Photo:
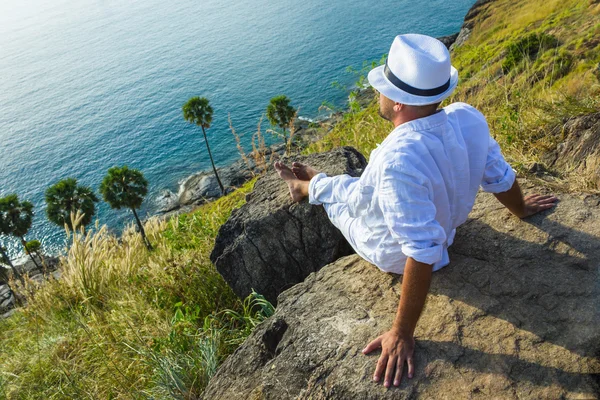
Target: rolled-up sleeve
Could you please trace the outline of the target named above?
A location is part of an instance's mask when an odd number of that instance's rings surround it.
[[[483,178],[481,184],[482,189],[486,192],[495,193],[499,193],[507,191],[512,187],[516,178],[515,172],[509,164],[505,160],[498,144],[490,135],[489,140],[489,145],[487,158]]]
[[[397,164],[392,164],[384,168],[379,188],[379,205],[382,211],[384,219],[394,238],[398,240],[404,255],[426,264],[434,264],[442,259],[446,237],[446,233],[436,219],[436,208],[430,196],[432,189],[428,179],[421,173],[415,169],[403,167]]]

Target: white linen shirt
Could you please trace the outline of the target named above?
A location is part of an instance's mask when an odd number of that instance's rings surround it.
[[[448,248],[453,242],[456,228],[467,220],[480,185],[484,191],[495,193],[508,191],[514,183],[515,173],[503,157],[497,143],[491,136],[484,116],[474,108],[464,103],[454,103],[430,116],[405,123],[395,128],[371,154],[369,163],[360,178],[353,178],[346,175],[331,177],[321,173],[312,179],[309,186],[309,199],[312,204],[320,204],[329,201],[346,202],[348,213],[353,225],[350,242],[360,256],[387,272],[402,273],[408,256],[420,262],[433,265],[433,270],[437,270],[449,264]],[[322,198],[314,198],[319,188],[327,184],[334,189]]]

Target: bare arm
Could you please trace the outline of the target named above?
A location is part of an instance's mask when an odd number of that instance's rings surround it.
[[[411,258],[408,258],[405,267],[401,290],[401,296],[395,319],[392,326],[392,330],[396,332],[401,336],[412,337],[418,320],[424,305],[431,281],[432,271],[432,265],[421,263]]]
[[[524,198],[517,180],[515,180],[513,185],[508,191],[494,194],[497,199],[512,213],[520,218],[524,218],[555,206],[557,198],[551,195],[537,195],[539,194],[530,195]]]
[[[404,364],[408,363],[408,377],[412,378],[414,371],[413,355],[414,351],[414,331],[425,302],[431,281],[432,265],[421,263],[409,257],[405,266],[402,284],[400,301],[391,330],[385,333],[367,345],[362,353],[367,354],[378,348],[382,349],[373,379],[378,382],[385,372],[384,386],[389,387],[392,383],[396,386],[400,385]]]

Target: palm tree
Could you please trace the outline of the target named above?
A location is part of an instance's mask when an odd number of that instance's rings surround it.
[[[201,127],[204,137],[207,149],[215,176],[222,193],[223,195],[225,192],[224,187],[218,175],[214,162],[205,130],[206,129],[210,128],[212,120],[213,109],[209,104],[209,100],[204,97],[192,97],[182,107],[184,119],[189,122]]]
[[[279,126],[283,131],[283,135],[286,145],[289,146],[285,128],[289,127],[297,111],[289,104],[291,100],[286,95],[279,95],[271,99],[266,110],[266,115],[272,126]]]
[[[29,230],[32,224],[33,214],[33,203],[26,201],[19,201],[17,194],[10,194],[3,198],[0,198],[0,227],[2,230],[2,234],[15,236],[15,237],[19,238],[24,249],[38,269],[41,268],[33,256],[28,250],[26,244],[25,236]]]
[[[153,248],[146,236],[145,231],[136,211],[141,205],[147,192],[148,183],[141,171],[124,166],[122,167],[111,167],[108,171],[100,186],[100,191],[105,201],[114,209],[120,209],[124,207],[131,209],[135,218],[144,242],[149,251]]]
[[[77,184],[77,180],[73,178],[68,178],[62,180],[51,186],[46,190],[45,197],[47,205],[46,211],[48,219],[60,227],[68,226],[72,230],[73,228],[70,214],[75,213],[79,210],[83,213],[81,223],[84,227],[91,222],[95,212],[95,204],[99,200],[90,187]]]

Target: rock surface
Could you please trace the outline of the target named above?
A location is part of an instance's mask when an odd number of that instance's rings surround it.
[[[475,24],[475,18],[488,9],[485,6],[495,0],[477,0],[465,16],[463,24],[454,42],[450,47],[450,50],[463,45],[469,37]]]
[[[381,272],[355,255],[345,257],[325,267],[281,295],[275,315],[261,324],[239,349],[226,360],[206,389],[205,399],[463,399],[471,398],[528,399],[596,399],[600,391],[600,274],[600,196],[558,195],[561,201],[555,210],[522,221],[511,215],[489,194],[480,194],[469,220],[459,230],[451,252],[451,264],[434,274],[428,299],[416,331],[416,373],[412,380],[404,380],[399,388],[386,389],[371,380],[379,353],[363,356],[360,351],[367,343],[390,327],[400,294],[401,277]]]
[[[456,40],[459,34],[458,31],[457,33],[450,35],[436,38],[439,40],[449,49]]]
[[[340,233],[330,222],[323,208],[310,205],[306,202],[295,204],[291,201],[286,183],[272,170],[258,180],[252,193],[247,196],[247,203],[239,209],[234,211],[229,219],[220,229],[211,258],[217,269],[233,289],[236,294],[242,298],[248,296],[253,289],[274,303],[281,292],[291,286],[304,280],[308,275],[342,256],[350,254],[354,251]],[[305,156],[294,157],[293,161],[303,162],[329,174],[348,174],[352,176],[359,176],[366,165],[366,160],[360,153],[350,147],[342,147],[330,152]]]
[[[14,263],[15,267],[20,274],[29,276],[29,278],[38,284],[42,284],[45,280],[43,268],[39,269],[27,255]],[[0,318],[11,316],[11,310],[15,307],[15,298],[6,282],[0,282]],[[59,260],[58,258],[49,256],[44,256],[44,263],[36,255],[36,260],[40,266],[45,265],[47,273],[52,275],[53,278],[58,279],[60,275],[59,271],[57,271]]]
[[[571,119],[565,123],[560,134],[565,139],[558,145],[556,150],[546,155],[544,160],[551,168],[556,170],[565,176],[568,176],[578,180],[584,180],[595,189],[600,188],[600,113],[595,113]]]

